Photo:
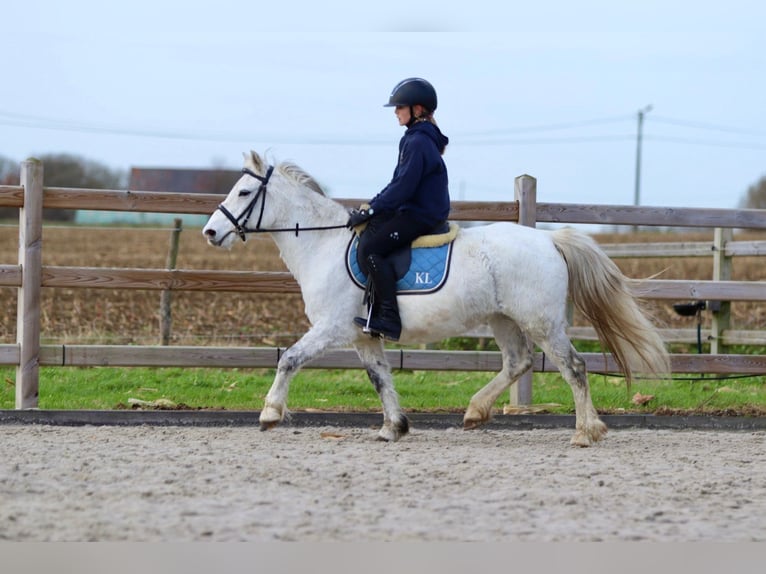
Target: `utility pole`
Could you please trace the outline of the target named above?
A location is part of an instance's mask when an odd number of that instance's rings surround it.
[[[641,166],[641,159],[642,137],[644,115],[652,110],[652,105],[648,105],[638,111],[637,145],[636,152],[635,184],[634,197],[634,205],[636,206],[640,205],[640,188]]]

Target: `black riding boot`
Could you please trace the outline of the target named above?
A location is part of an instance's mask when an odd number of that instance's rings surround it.
[[[401,334],[401,325],[396,294],[396,279],[393,268],[386,259],[375,254],[367,256],[367,266],[368,280],[372,282],[373,292],[373,304],[368,326],[368,318],[356,317],[354,322],[372,335],[380,336],[393,341],[398,341]]]

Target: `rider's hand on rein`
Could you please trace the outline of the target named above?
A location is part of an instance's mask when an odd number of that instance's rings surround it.
[[[372,208],[366,209],[351,209],[349,212],[349,218],[346,224],[347,228],[351,229],[369,220],[373,216],[374,212]]]

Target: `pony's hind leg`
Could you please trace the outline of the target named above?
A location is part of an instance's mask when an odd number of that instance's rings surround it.
[[[378,434],[378,439],[385,441],[396,441],[409,432],[409,421],[402,411],[399,402],[398,395],[395,390],[390,367],[385,355],[382,341],[366,337],[355,345],[357,353],[365,368],[369,378],[380,398],[384,413],[384,423]]]
[[[540,341],[540,346],[557,366],[563,377],[572,389],[575,404],[576,426],[575,433],[571,440],[571,444],[575,446],[587,447],[603,438],[607,431],[607,427],[599,417],[593,405],[589,387],[587,370],[584,361],[571,344],[566,335],[561,334],[554,343],[549,341]]]
[[[463,421],[464,429],[468,430],[476,428],[491,420],[493,405],[500,395],[510,387],[532,364],[532,350],[527,338],[515,322],[504,316],[497,316],[489,322],[502,355],[502,370],[484,387],[477,392],[471,399],[465,413]]]

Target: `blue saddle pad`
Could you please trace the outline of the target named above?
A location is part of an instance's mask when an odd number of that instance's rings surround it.
[[[437,247],[420,247],[411,249],[411,263],[408,270],[397,282],[397,289],[399,294],[425,294],[432,293],[440,289],[446,281],[449,271],[453,241]],[[362,289],[366,288],[367,277],[360,268],[357,259],[358,237],[354,236],[350,242],[346,254],[346,265],[349,275],[355,284]]]

